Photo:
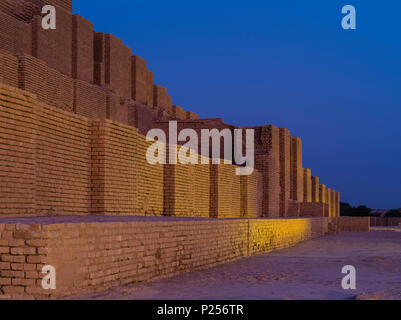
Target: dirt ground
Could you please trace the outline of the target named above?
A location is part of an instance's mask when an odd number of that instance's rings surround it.
[[[288,300],[315,299],[333,300],[356,299],[394,299],[401,300],[401,234],[397,229],[389,230],[378,229],[367,233],[343,233],[339,235],[332,235],[302,243],[294,247],[272,253],[259,255],[243,259],[207,270],[187,273],[165,280],[144,284],[138,284],[115,288],[99,293],[73,297],[68,299],[145,300],[213,300],[217,299],[228,300],[268,300],[284,299]],[[341,281],[344,276],[341,272],[344,265],[353,265],[356,269],[356,290],[342,290]]]

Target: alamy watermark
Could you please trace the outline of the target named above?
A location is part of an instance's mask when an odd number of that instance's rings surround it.
[[[356,290],[356,269],[354,266],[350,265],[347,265],[342,268],[342,274],[344,274],[347,276],[343,277],[341,285],[344,290]]]
[[[345,30],[350,30],[348,29],[355,30],[356,28],[356,10],[354,6],[350,5],[345,5],[342,9],[342,14],[346,14],[345,15],[342,20],[342,28]]]
[[[197,131],[190,129],[184,129],[178,133],[178,126],[177,121],[170,121],[169,124],[168,142],[166,133],[161,129],[153,129],[148,132],[147,136],[147,140],[154,143],[149,147],[146,154],[146,158],[149,164],[181,164],[185,165],[192,164],[209,164],[211,159],[212,164],[221,164],[221,151],[224,150],[224,157],[223,162],[226,164],[232,164],[234,159],[235,165],[244,166],[236,168],[236,175],[251,175],[254,170],[254,129],[235,129],[233,132],[227,128],[220,131],[217,129],[200,129],[201,133],[199,138]],[[223,150],[220,143],[222,139],[224,139]],[[186,143],[182,146],[177,145],[179,142]],[[199,152],[199,141],[201,146],[201,152]],[[245,130],[245,142],[243,135]],[[209,144],[212,139],[212,145]],[[245,155],[242,154],[245,150]]]

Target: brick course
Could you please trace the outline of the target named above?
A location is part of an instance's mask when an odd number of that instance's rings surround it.
[[[0,224],[0,260],[1,284],[5,297],[46,299],[107,289],[114,286],[166,278],[184,272],[208,268],[254,254],[263,253],[292,246],[302,241],[324,235],[328,230],[328,220],[324,218],[309,219],[277,220],[249,220],[245,219],[231,220],[221,220],[141,221],[118,220],[106,222],[80,222],[80,220],[48,224],[39,221],[32,224],[21,222]],[[44,264],[53,265],[56,269],[57,290],[44,291],[41,287],[41,269]],[[17,270],[13,271],[11,265],[15,265]]]

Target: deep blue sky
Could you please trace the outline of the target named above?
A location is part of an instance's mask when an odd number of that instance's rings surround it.
[[[321,182],[341,192],[343,200],[355,205],[364,204],[374,208],[401,208],[401,2],[397,0],[351,0],[347,1],[327,0],[258,1],[194,0],[125,0],[103,1],[74,0],[74,11],[95,23],[95,30],[114,34],[132,48],[134,53],[146,59],[149,67],[155,74],[155,82],[168,88],[174,103],[199,114],[202,118],[221,117],[228,123],[244,126],[270,124],[286,128],[303,139],[303,166],[312,169],[312,174],[321,177]],[[342,30],[341,25],[341,7],[347,4],[355,5],[357,12],[357,30]]]

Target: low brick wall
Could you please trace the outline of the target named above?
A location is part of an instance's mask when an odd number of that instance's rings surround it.
[[[265,219],[218,219],[118,217],[53,217],[51,218],[24,219],[0,219],[0,297],[7,298],[29,298],[44,299],[107,289],[114,286],[165,278],[184,272],[208,268],[254,254],[290,247],[302,241],[321,236],[327,232],[329,219],[325,218],[275,220]],[[41,287],[42,271],[43,265],[53,265],[56,269],[56,290],[46,291]]]
[[[371,227],[398,227],[400,224],[401,226],[401,218],[390,218],[376,217],[372,217],[370,218],[371,222]]]
[[[370,230],[370,218],[368,217],[338,217],[333,219],[335,223],[336,223],[338,227],[340,232],[369,232]]]

